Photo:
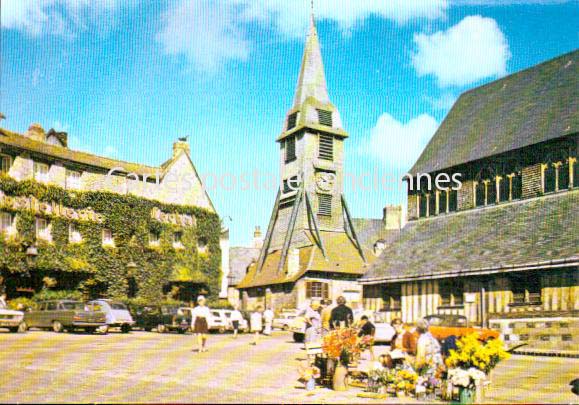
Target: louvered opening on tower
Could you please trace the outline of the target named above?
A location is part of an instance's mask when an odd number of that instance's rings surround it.
[[[288,131],[292,129],[296,126],[298,112],[294,112],[288,116],[287,123],[287,129]]]
[[[318,120],[321,125],[332,127],[333,126],[332,119],[332,115],[331,111],[323,110],[321,109],[317,109],[318,116]]]
[[[295,141],[295,137],[291,136],[285,140],[285,162],[287,163],[292,161],[296,159]]]
[[[332,210],[332,195],[328,194],[318,194],[318,215],[321,216],[331,216]]]
[[[333,139],[334,139],[332,135],[320,134],[319,137],[319,158],[326,160],[333,160]]]

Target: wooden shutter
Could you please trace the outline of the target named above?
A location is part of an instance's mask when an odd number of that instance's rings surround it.
[[[286,154],[285,159],[286,163],[292,161],[296,159],[295,144],[295,137],[293,136],[288,138],[287,138],[285,142],[285,146],[286,150],[285,149]]]
[[[312,283],[310,282],[306,282],[306,298],[308,298],[308,299],[312,297]]]
[[[332,114],[330,111],[319,109],[317,109],[318,116],[318,120],[321,125],[332,127],[333,124],[332,119]]]
[[[319,137],[319,158],[327,160],[333,160],[333,139],[334,139],[332,135],[320,134]]]
[[[297,118],[297,112],[295,112],[288,116],[287,125],[287,130],[291,130],[292,129],[296,126]]]
[[[329,284],[327,283],[323,283],[322,286],[322,298],[324,299],[328,299],[329,297]]]
[[[331,216],[332,212],[332,196],[328,194],[319,194],[318,197],[318,215],[327,216]]]

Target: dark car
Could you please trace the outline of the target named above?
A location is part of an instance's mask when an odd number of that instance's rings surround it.
[[[133,327],[142,329],[146,331],[150,331],[156,327],[158,333],[165,333],[169,331],[176,331],[179,333],[185,333],[189,327],[189,323],[185,316],[179,310],[179,306],[165,305],[152,305],[148,306],[137,306],[129,307],[135,323]]]
[[[82,329],[89,333],[95,332],[98,328],[106,326],[106,317],[104,313],[95,309],[93,305],[83,303],[83,302],[71,300],[56,300],[41,302],[36,309],[25,312],[23,324],[21,328],[25,330],[29,328],[50,329],[58,333],[65,331],[73,331],[78,329]]]

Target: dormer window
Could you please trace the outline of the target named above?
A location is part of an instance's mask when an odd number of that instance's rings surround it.
[[[285,140],[285,162],[288,163],[296,159],[296,155],[295,136],[291,136]]]
[[[296,126],[298,112],[294,112],[288,116],[287,123],[287,129],[288,131],[292,129]]]
[[[332,135],[320,134],[319,137],[319,151],[318,155],[320,159],[328,160],[333,161],[333,142],[334,138]]]
[[[34,162],[34,179],[39,182],[45,183],[48,182],[49,176],[49,171],[50,167],[48,164],[39,162]]]
[[[10,156],[6,155],[0,155],[0,173],[4,174],[8,174],[12,165],[12,159]]]
[[[321,109],[317,109],[318,116],[318,120],[321,125],[332,127],[333,125],[332,119],[332,115],[331,111],[329,111]]]

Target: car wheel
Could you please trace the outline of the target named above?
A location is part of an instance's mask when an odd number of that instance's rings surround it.
[[[149,332],[153,329],[149,327],[146,327],[142,329],[145,330],[143,331]]]
[[[305,336],[304,334],[298,333],[293,333],[293,338],[294,342],[299,343],[303,343]]]
[[[92,327],[87,327],[86,329],[85,327],[85,332],[89,334],[94,334],[96,332],[96,328]]]
[[[226,329],[223,327],[219,327],[218,332],[218,333],[222,334],[225,333]]]
[[[18,331],[18,327],[10,327],[12,328],[8,328],[10,333],[17,333]]]
[[[57,321],[53,321],[52,324],[52,330],[56,333],[62,333],[64,330],[64,328],[61,322]]]
[[[21,322],[19,326],[18,327],[18,331],[19,333],[23,333],[27,332],[28,328],[28,324],[27,326],[26,322]]]
[[[157,332],[160,333],[166,333],[167,331],[167,327],[164,325],[161,324],[157,326]]]
[[[282,326],[282,330],[284,331],[287,331],[289,328],[290,327],[286,324]]]
[[[127,334],[125,333],[129,333],[131,330],[131,326],[126,324],[121,326],[121,332]]]
[[[97,328],[99,332],[105,335],[107,334],[109,330],[109,326],[107,325],[103,325],[105,326],[101,326]]]
[[[185,334],[186,330],[187,329],[179,328],[178,327],[177,332],[180,334]]]

